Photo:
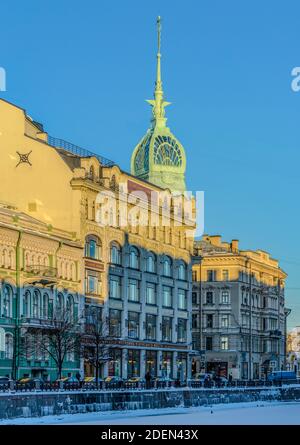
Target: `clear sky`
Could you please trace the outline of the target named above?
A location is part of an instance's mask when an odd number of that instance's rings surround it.
[[[240,239],[241,248],[269,250],[289,275],[287,286],[287,306],[292,309],[289,326],[300,325],[300,245],[299,236],[300,94],[291,90],[291,69],[300,65],[299,36],[300,5],[299,1],[180,0],[100,0],[5,1],[1,2],[0,17],[0,66],[5,68],[7,75],[7,91],[0,93],[1,97],[25,108],[34,119],[43,123],[48,134],[68,140],[116,161],[123,168],[129,171],[131,151],[149,126],[150,108],[144,100],[152,98],[155,76],[156,33],[155,28],[156,15],[162,15],[162,66],[165,97],[173,104],[167,109],[168,125],[184,145],[187,155],[187,182],[189,190],[204,190],[206,194],[205,233],[222,234],[225,240]]]

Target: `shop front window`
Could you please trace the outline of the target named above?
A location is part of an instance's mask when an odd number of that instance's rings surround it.
[[[186,354],[184,354],[178,353],[177,358],[176,364],[177,366],[177,379],[181,381],[185,381],[187,377],[187,358]]]
[[[108,363],[108,375],[110,376],[114,376],[121,377],[122,363],[122,350],[120,349],[110,349],[109,351],[109,355],[110,359]]]
[[[172,378],[172,353],[170,352],[163,351],[162,356],[162,377],[165,377]]]
[[[152,377],[156,377],[157,373],[157,352],[155,351],[148,351],[150,350],[146,351],[146,372],[148,372],[150,373]]]
[[[137,377],[141,376],[140,375],[140,351],[138,350],[128,350],[128,359],[127,372],[128,378]]]

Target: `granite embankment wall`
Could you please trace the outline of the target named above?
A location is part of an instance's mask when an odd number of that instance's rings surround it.
[[[0,419],[23,417],[38,417],[48,415],[58,415],[66,413],[77,413],[101,411],[147,409],[175,407],[187,407],[225,403],[232,403],[262,401],[300,401],[300,385],[276,388],[210,389],[192,389],[186,388],[174,390],[130,391],[94,391],[90,392],[78,391],[14,393],[6,393],[0,394]]]

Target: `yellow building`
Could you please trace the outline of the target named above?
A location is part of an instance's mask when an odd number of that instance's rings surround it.
[[[80,274],[80,266],[82,259],[82,252],[81,245],[73,241],[70,233],[56,229],[12,207],[0,203],[0,275],[1,279],[0,290],[0,375],[18,378],[26,376],[41,377],[48,379],[57,377],[55,364],[49,355],[42,354],[38,351],[26,355],[20,353],[20,343],[29,328],[42,328],[45,322],[49,321],[57,305],[68,308],[75,318],[80,311],[80,306],[82,299],[82,284]],[[75,374],[80,368],[80,359],[74,355],[64,363],[64,375]]]
[[[148,369],[153,375],[185,379],[190,373],[188,357],[191,349],[190,315],[191,311],[191,256],[193,252],[193,237],[195,209],[193,198],[183,198],[185,162],[184,150],[176,139],[162,141],[159,158],[153,167],[156,176],[132,175],[121,170],[115,163],[66,141],[49,136],[41,124],[35,122],[23,109],[0,99],[0,158],[2,177],[0,200],[8,208],[40,222],[51,235],[56,227],[63,234],[68,233],[70,243],[81,246],[82,261],[78,263],[77,275],[79,291],[84,295],[84,305],[88,311],[93,306],[102,312],[103,323],[106,327],[106,343],[111,346],[111,361],[103,365],[102,375],[116,375],[124,377],[143,376]],[[153,128],[157,137],[172,137],[165,125],[163,109],[166,104],[163,100],[160,76],[156,83],[153,119]],[[88,362],[84,364],[85,372],[89,374],[93,372]],[[176,157],[180,151],[180,163]],[[159,59],[158,73],[160,73],[160,54]]]
[[[213,236],[203,235],[201,241],[195,241],[195,254],[193,268],[193,341],[194,349],[200,351],[194,362],[194,373],[202,371],[212,372],[229,377],[230,373],[235,378],[245,379],[252,378],[261,378],[271,370],[280,370],[285,367],[286,315],[284,291],[286,274],[279,266],[278,261],[272,258],[268,253],[261,250],[240,250],[238,240],[233,240],[229,243],[222,241],[220,236]]]

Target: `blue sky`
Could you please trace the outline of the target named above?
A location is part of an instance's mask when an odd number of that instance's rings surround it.
[[[129,170],[131,151],[149,126],[150,108],[143,100],[152,98],[155,75],[156,36],[155,31],[156,16],[161,15],[163,20],[162,63],[165,96],[173,105],[167,108],[168,125],[186,148],[188,164],[186,177],[189,189],[206,191],[205,232],[220,234],[227,240],[238,237],[242,248],[269,250],[288,273],[287,290],[287,305],[293,310],[289,320],[290,327],[300,323],[300,245],[299,236],[300,94],[291,90],[291,69],[300,65],[299,36],[300,3],[296,1],[244,1],[154,0],[150,2],[134,0],[40,1],[36,0],[20,1],[12,0],[1,3],[0,52],[0,65],[7,70],[7,92],[0,93],[3,98],[25,108],[34,119],[43,122],[49,134],[68,140],[117,161],[125,169]]]

